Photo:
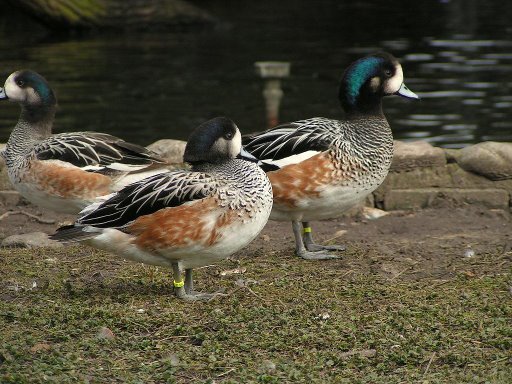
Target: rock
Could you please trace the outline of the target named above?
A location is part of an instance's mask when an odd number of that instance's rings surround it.
[[[183,156],[186,144],[185,141],[169,139],[161,139],[147,146],[148,149],[154,151],[170,163],[173,164],[179,164],[183,163]]]
[[[512,143],[489,142],[480,143],[461,149],[455,159],[459,166],[465,170],[482,175],[492,180],[497,180],[512,179]]]
[[[457,162],[457,158],[458,158],[460,154],[460,150],[458,149],[447,148],[443,148],[446,157],[447,163],[453,163]]]
[[[1,154],[0,156],[0,169],[2,169],[5,165],[5,160]],[[5,150],[6,144],[4,143],[0,143],[0,153],[4,151]]]
[[[457,206],[462,206],[468,204],[482,205],[488,208],[508,209],[510,197],[508,191],[503,189],[484,189],[444,188],[422,188],[418,189],[403,189],[391,190],[387,192],[384,201],[384,206],[385,210],[407,210],[434,207]]]
[[[31,248],[45,247],[56,248],[63,247],[63,244],[53,240],[49,239],[47,234],[42,232],[32,232],[34,233],[29,233],[17,235],[13,235],[6,238],[2,241],[1,246],[4,247]]]
[[[0,190],[12,190],[13,188],[11,183],[8,177],[7,170],[3,156],[0,155]],[[4,144],[0,144],[0,153],[4,150],[6,145]]]
[[[375,201],[377,207],[382,208],[385,197],[390,191],[397,190],[406,190],[430,188],[456,188],[479,189],[503,189],[512,193],[512,179],[506,180],[492,181],[485,177],[464,170],[454,163],[444,166],[425,168],[417,168],[413,170],[405,172],[390,172],[384,181],[374,193]]]
[[[105,327],[101,327],[98,332],[96,336],[99,339],[112,340],[116,337],[115,336],[112,331],[109,328]]]
[[[263,360],[261,363],[260,367],[260,371],[270,373],[274,372],[276,369],[276,364],[270,360]]]
[[[446,164],[446,159],[445,152],[440,148],[433,147],[432,145],[425,141],[407,142],[394,141],[394,154],[390,170],[395,171],[405,171],[423,167],[442,166]]]
[[[0,193],[0,205],[2,205],[5,207],[13,207],[19,204],[20,200],[21,200],[21,196],[17,191],[11,190],[1,190]]]

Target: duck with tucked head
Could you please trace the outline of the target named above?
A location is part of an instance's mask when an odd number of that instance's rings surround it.
[[[77,132],[52,135],[52,129],[57,106],[57,100],[53,91],[46,80],[40,75],[30,70],[20,70],[10,75],[0,90],[0,98],[16,102],[21,106],[21,113],[2,154],[6,162],[9,178],[15,188],[28,200],[40,206],[59,212],[75,214],[99,197],[109,194],[132,182],[166,170],[168,164],[156,154],[141,146],[130,143],[108,134],[93,132]]]
[[[202,124],[191,134],[185,149],[184,160],[192,165],[192,170],[180,170],[159,174],[130,185],[116,193],[103,203],[99,202],[84,209],[74,225],[62,228],[51,238],[63,242],[85,241],[92,246],[118,254],[125,258],[140,262],[173,268],[175,292],[178,297],[187,300],[210,299],[214,294],[200,294],[193,291],[192,269],[213,263],[234,253],[252,241],[265,226],[272,208],[272,192],[271,185],[264,171],[256,164],[257,160],[245,152],[241,145],[241,135],[236,125],[230,119],[219,117]],[[183,268],[185,272],[185,281],[181,280]]]
[[[363,200],[382,183],[388,172],[393,154],[393,139],[391,130],[382,110],[382,100],[384,96],[397,95],[414,99],[419,98],[404,85],[402,68],[397,59],[387,53],[379,53],[358,59],[344,71],[339,92],[339,100],[346,114],[345,120],[336,120],[319,117],[284,124],[258,134],[249,135],[243,139],[244,147],[267,166],[268,176],[272,184],[274,195],[274,204],[270,219],[282,221],[292,221],[296,254],[306,259],[314,260],[336,258],[337,256],[324,251],[344,250],[344,245],[321,246],[313,241],[310,221],[336,218]]]

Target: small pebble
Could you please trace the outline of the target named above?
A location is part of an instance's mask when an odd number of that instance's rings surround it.
[[[261,370],[265,372],[272,372],[276,370],[276,366],[275,363],[269,360],[263,360],[261,364]]]
[[[111,330],[109,328],[105,327],[101,327],[98,332],[96,336],[99,339],[113,340],[115,337],[115,336]]]
[[[464,252],[464,257],[469,258],[471,258],[475,256],[475,254],[474,250],[470,247],[468,247]]]
[[[330,318],[330,314],[326,312],[322,313],[317,316],[316,315],[316,319],[321,320],[326,320]]]

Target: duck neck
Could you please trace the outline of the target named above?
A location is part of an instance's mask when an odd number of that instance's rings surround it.
[[[346,116],[348,120],[355,120],[372,118],[376,118],[385,119],[385,116],[383,112],[381,99],[380,99],[375,103],[371,104],[367,104],[357,105],[354,107],[345,106],[342,104],[343,109],[345,110]]]
[[[11,134],[7,143],[5,152],[7,157],[23,156],[29,153],[35,144],[45,139],[51,135],[56,109],[55,105],[49,106],[23,106],[17,123]]]
[[[355,93],[349,89],[347,84],[343,82],[339,90],[339,97],[340,103],[348,119],[357,119],[373,117],[385,118],[382,107],[382,99],[383,95],[378,93],[372,92],[363,87]]]

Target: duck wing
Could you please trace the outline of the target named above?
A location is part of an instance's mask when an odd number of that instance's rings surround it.
[[[107,174],[137,172],[152,167],[162,167],[167,163],[155,153],[141,146],[127,142],[117,137],[102,133],[90,132],[79,132],[77,133],[65,133],[52,136],[38,144],[34,149],[36,159],[43,161],[61,161],[80,168],[85,171]]]
[[[297,121],[280,125],[258,134],[243,136],[243,147],[253,155],[264,162],[273,164],[280,167],[290,164],[299,162],[316,154],[327,150],[335,139],[335,135],[329,126],[333,124],[333,120],[322,118],[314,118],[310,119]]]
[[[75,225],[86,226],[92,226],[98,228],[122,228],[141,216],[148,215],[165,208],[175,207],[211,196],[217,188],[216,182],[209,174],[200,172],[192,172],[184,170],[178,170],[158,174],[129,185],[118,192],[111,195],[106,201],[93,204],[85,208],[81,213]]]

